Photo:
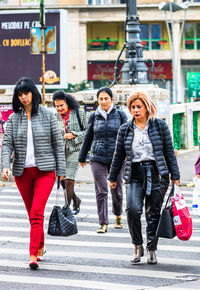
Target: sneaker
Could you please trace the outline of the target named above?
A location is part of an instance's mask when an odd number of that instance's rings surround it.
[[[115,222],[114,226],[116,229],[120,229],[123,228],[123,224],[122,219],[121,217],[117,217],[115,218]]]
[[[103,233],[107,232],[107,225],[105,224],[101,225],[100,226],[100,227],[97,231],[97,233]]]

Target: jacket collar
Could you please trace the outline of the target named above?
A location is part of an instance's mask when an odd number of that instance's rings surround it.
[[[98,110],[96,108],[95,113],[95,115],[98,116],[102,116]],[[116,106],[114,105],[110,113],[108,114],[110,114],[116,111]]]
[[[132,118],[131,120],[126,123],[128,123],[128,127],[131,129],[135,128],[134,127],[134,122],[135,118]],[[149,126],[152,124],[153,120],[151,119],[149,119]]]

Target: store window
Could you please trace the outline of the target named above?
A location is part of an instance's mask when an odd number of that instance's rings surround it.
[[[140,37],[145,50],[159,50],[161,49],[161,45],[160,43],[162,36],[161,28],[161,24],[141,24],[140,27],[141,30]]]
[[[185,25],[184,32],[183,45],[184,49],[200,49],[200,23],[186,23]]]

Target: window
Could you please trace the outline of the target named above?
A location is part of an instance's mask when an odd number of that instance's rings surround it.
[[[200,49],[200,23],[186,23],[185,25],[184,32],[183,45],[184,49]]]
[[[153,49],[154,50],[160,50],[161,48],[161,44],[159,44],[159,42],[161,39],[161,34],[162,36],[161,29],[161,24],[141,24],[140,27],[141,30],[140,37],[141,38],[144,49],[149,50]]]
[[[21,0],[22,5],[40,5],[40,0]]]
[[[144,49],[148,50],[149,48],[149,25],[147,24],[141,24],[140,27],[141,31],[140,33],[140,37],[142,41],[142,43],[144,47]]]
[[[8,0],[1,0],[0,2],[0,6],[2,4],[8,4]]]
[[[111,4],[111,0],[88,0],[88,5],[106,5]]]
[[[188,0],[190,1],[186,0],[181,1],[184,2],[188,2],[186,1],[191,2],[200,2],[200,0]]]
[[[152,49],[160,49],[161,47],[159,43],[158,44],[158,40],[162,39],[161,38],[161,25],[159,24],[151,24],[151,33],[152,45]]]

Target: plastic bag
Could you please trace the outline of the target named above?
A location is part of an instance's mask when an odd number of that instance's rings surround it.
[[[175,185],[175,187],[174,196],[170,198],[172,202],[173,210],[173,218],[175,229],[177,236],[180,240],[189,240],[192,234],[192,219],[191,217],[187,206],[183,195],[180,191],[178,186]]]
[[[192,209],[192,213],[195,215],[199,215],[200,217],[200,178],[195,177],[194,176],[193,181],[195,185],[194,189],[193,190],[193,194]]]

